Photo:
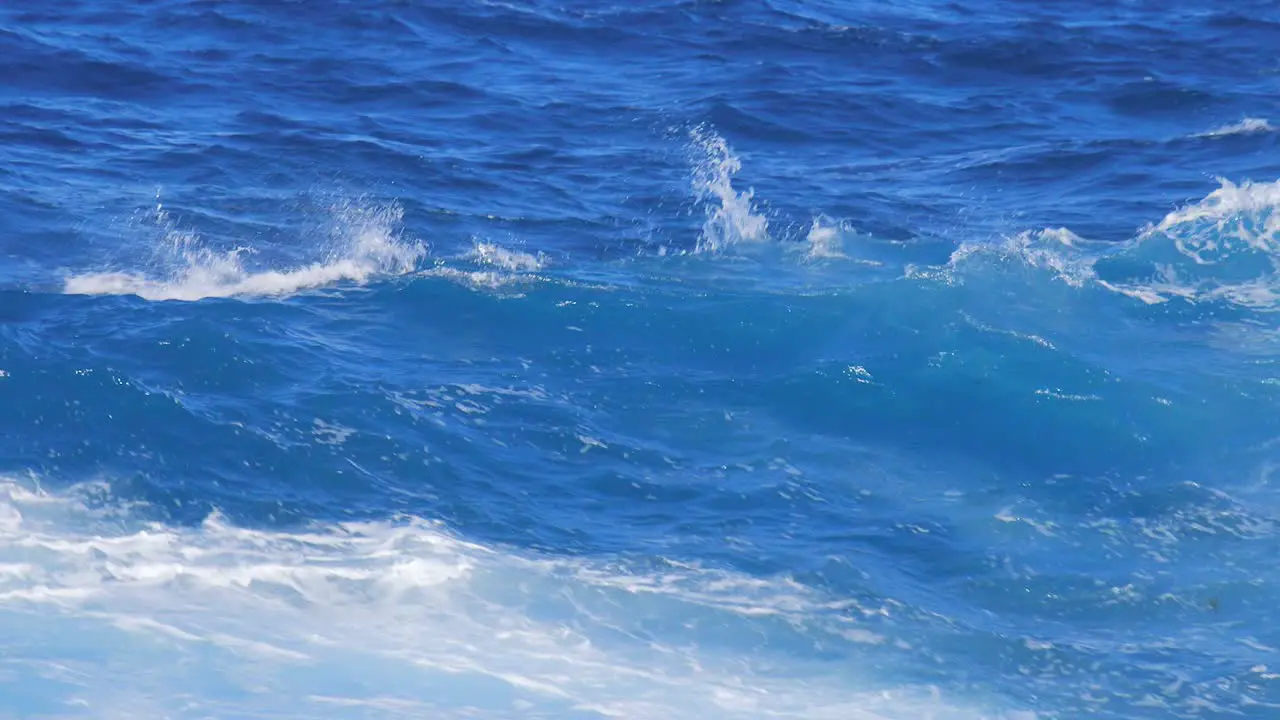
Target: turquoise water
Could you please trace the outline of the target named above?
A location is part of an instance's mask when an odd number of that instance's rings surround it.
[[[743,2],[212,3],[176,0],[141,5],[110,1],[0,9],[0,105],[0,717],[343,718],[1264,718],[1280,716],[1279,492],[1271,482],[1279,438],[1280,164],[1277,160],[1280,27],[1268,3],[1107,4]]]

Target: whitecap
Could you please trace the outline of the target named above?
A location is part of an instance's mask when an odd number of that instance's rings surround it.
[[[692,186],[696,197],[703,206],[705,217],[697,245],[697,252],[717,252],[744,242],[755,243],[769,240],[768,219],[756,209],[753,201],[754,190],[739,191],[733,187],[732,179],[742,168],[742,161],[732,150],[725,139],[706,126],[700,125],[689,132],[695,156],[692,177]]]
[[[542,253],[532,254],[505,248],[493,243],[485,242],[476,242],[468,257],[476,262],[512,272],[533,272],[543,269],[547,263],[547,259]]]
[[[1097,287],[1152,305],[1178,299],[1190,302],[1220,302],[1254,310],[1280,310],[1280,182],[1233,182],[1219,178],[1219,187],[1197,202],[1188,203],[1166,214],[1160,221],[1148,225],[1129,241],[1112,244],[1089,241],[1063,227],[1023,232],[991,242],[964,242],[951,254],[945,269],[909,269],[909,277],[953,280],[959,273],[1013,263],[1022,267],[1045,270],[1064,283],[1076,288]]]
[[[761,652],[749,638],[826,621],[832,639],[864,652],[871,637],[890,641],[891,626],[872,626],[876,608],[849,614],[852,601],[832,598],[789,578],[762,578],[661,559],[642,564],[614,557],[568,559],[535,555],[466,541],[438,523],[411,517],[375,522],[327,522],[289,530],[239,527],[216,513],[194,527],[157,521],[147,508],[111,507],[109,489],[101,485],[45,494],[24,481],[0,479],[0,632],[10,649],[9,676],[40,680],[43,700],[101,718],[138,711],[141,696],[148,716],[293,716],[305,705],[307,717],[342,717],[363,709],[443,717],[612,717],[821,718],[990,717],[960,702],[945,702],[929,689],[860,678],[854,666],[778,668],[787,656]],[[22,649],[38,646],[40,657],[56,660],[75,680],[50,681],[42,663]],[[744,632],[698,636],[698,627],[731,628],[736,622]],[[676,634],[654,631],[661,626],[689,628]]]
[[[321,259],[280,268],[247,268],[244,258],[258,253],[254,247],[242,247],[221,251],[207,246],[199,235],[173,227],[162,205],[155,214],[164,231],[151,268],[145,271],[97,271],[72,275],[65,280],[64,293],[82,295],[134,295],[150,301],[171,300],[187,301],[242,296],[281,296],[343,282],[365,283],[376,277],[402,275],[413,271],[426,252],[423,244],[403,238],[398,230],[404,214],[400,206],[371,207],[343,204],[331,208],[335,219],[333,236],[325,243],[331,248]]]
[[[1213,222],[1215,227],[1239,232],[1241,237],[1255,246],[1264,249],[1275,248],[1276,233],[1280,231],[1280,220],[1271,213],[1280,206],[1280,181],[1257,183],[1249,181],[1239,184],[1219,177],[1220,186],[1203,199],[1169,213],[1155,226],[1147,229],[1146,234],[1156,232],[1167,233],[1178,227],[1197,222]],[[1261,233],[1256,232],[1250,220],[1262,222]]]
[[[1158,222],[1145,228],[1136,239],[1098,265],[1104,287],[1153,304],[1177,298],[1190,301],[1218,301],[1253,309],[1274,309],[1280,296],[1280,198],[1280,182],[1245,182],[1238,184],[1219,178],[1220,186],[1201,200],[1173,210]]]
[[[806,237],[806,258],[812,260],[842,258],[848,257],[843,251],[841,232],[842,228],[825,216],[814,217]]]
[[[1275,131],[1273,127],[1266,118],[1247,117],[1238,122],[1222,126],[1198,135],[1200,137],[1212,138],[1236,135],[1269,132]]]
[[[1004,262],[1011,261],[1018,262],[1028,267],[1047,270],[1067,284],[1076,287],[1081,287],[1094,278],[1093,257],[1083,249],[1093,244],[1065,228],[1049,228],[1035,231],[1026,231],[1002,238],[995,242],[963,242],[951,255],[948,262],[948,269],[957,270],[981,258]]]

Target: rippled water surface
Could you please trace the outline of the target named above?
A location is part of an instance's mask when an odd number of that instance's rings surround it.
[[[1272,2],[879,3],[787,0],[226,2],[104,0],[0,6],[0,614],[0,718],[1007,718],[1280,718],[1280,489],[1270,481],[1280,462],[1280,16]]]

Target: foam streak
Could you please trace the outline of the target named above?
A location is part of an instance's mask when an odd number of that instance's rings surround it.
[[[76,714],[100,717],[136,711],[143,695],[148,715],[290,717],[304,704],[309,716],[342,716],[356,709],[422,713],[433,717],[716,718],[802,717],[807,718],[976,717],[909,688],[879,692],[855,690],[848,675],[774,676],[749,653],[711,651],[712,642],[656,636],[645,625],[743,625],[742,638],[812,621],[828,604],[818,593],[789,580],[759,579],[669,562],[644,572],[615,560],[596,562],[523,556],[467,542],[428,521],[342,523],[289,532],[238,528],[216,514],[197,527],[183,528],[145,520],[136,509],[111,508],[109,487],[88,485],[57,496],[41,493],[25,483],[0,479],[0,626],[13,659],[7,672],[35,678],[43,671],[24,659],[28,647],[58,658],[78,679],[42,690],[45,699],[83,703]],[[835,612],[841,636],[865,637],[857,621]],[[201,688],[220,687],[213,702]],[[112,663],[93,661],[108,648]]]

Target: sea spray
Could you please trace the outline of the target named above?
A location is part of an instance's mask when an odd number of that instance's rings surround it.
[[[753,202],[754,190],[737,191],[732,184],[733,177],[742,169],[741,159],[732,151],[725,139],[706,126],[698,126],[689,132],[695,156],[692,178],[693,190],[705,213],[705,217],[697,245],[697,251],[709,253],[719,252],[744,242],[761,242],[769,239],[767,218],[757,210]]]
[[[209,247],[197,232],[179,228],[167,209],[157,204],[154,218],[160,233],[152,254],[151,268],[143,271],[97,271],[72,275],[65,280],[64,291],[68,294],[97,295],[135,295],[147,300],[195,301],[205,298],[243,296],[280,296],[342,282],[366,283],[374,277],[402,275],[413,271],[427,252],[423,243],[405,237],[402,230],[403,210],[398,204],[372,205],[342,202],[330,206],[330,237],[311,239],[312,252],[320,257],[309,262],[291,263],[281,267],[249,267],[244,258],[257,254],[258,248],[241,245],[225,251]]]

